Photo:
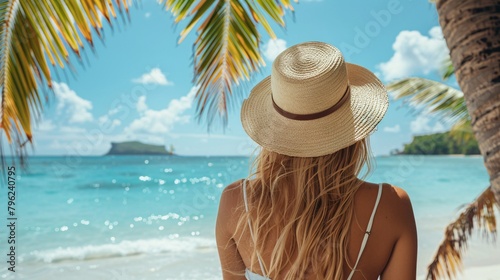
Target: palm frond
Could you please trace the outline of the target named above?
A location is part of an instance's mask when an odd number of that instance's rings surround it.
[[[434,113],[454,123],[460,121],[465,122],[470,118],[466,106],[462,92],[444,84],[434,81],[422,78],[408,78],[389,84],[386,88],[395,94],[392,96],[396,99],[401,99],[405,102],[409,102],[422,110],[429,110],[429,112]]]
[[[465,143],[470,141],[475,138],[472,128],[470,119],[460,119],[451,127],[450,132],[450,136],[455,139],[458,143]]]
[[[428,267],[427,279],[430,280],[444,279],[446,277],[451,279],[456,276],[462,267],[462,256],[467,248],[467,243],[472,233],[473,229],[482,229],[485,236],[496,237],[496,226],[495,207],[500,210],[500,202],[496,200],[491,187],[488,187],[477,199],[467,206],[455,221],[448,225],[445,231],[445,237],[438,249],[431,264]]]
[[[0,120],[0,128],[9,142],[14,153],[22,157],[26,144],[32,142],[32,121],[37,119],[41,112],[43,104],[39,87],[45,83],[51,88],[51,76],[48,64],[57,65],[63,68],[69,61],[69,48],[78,55],[83,45],[81,35],[92,46],[92,28],[99,34],[102,27],[101,15],[108,21],[116,15],[115,8],[128,10],[128,0],[115,0],[115,4],[110,0],[88,0],[84,1],[64,0],[0,0],[0,87],[1,91]]]
[[[442,69],[442,73],[441,75],[443,80],[446,80],[453,76],[455,72],[455,70],[450,57],[448,56],[444,62],[443,65]]]
[[[187,25],[180,34],[179,43],[183,41],[195,26],[199,24],[197,31],[197,38],[194,43],[194,83],[200,86],[196,95],[197,103],[197,117],[199,121],[205,115],[209,129],[217,113],[222,118],[223,124],[227,124],[228,101],[232,101],[235,87],[243,81],[248,81],[251,73],[257,70],[265,63],[260,53],[260,35],[258,29],[259,23],[273,39],[275,35],[270,24],[270,20],[284,27],[284,9],[294,10],[290,0],[259,0],[255,1],[247,0],[208,0],[204,1],[188,0],[163,0],[164,5],[175,17],[176,22],[189,18]]]

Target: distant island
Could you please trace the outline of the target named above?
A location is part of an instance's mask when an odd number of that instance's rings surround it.
[[[129,141],[127,142],[119,142],[121,143],[113,142],[111,144],[111,148],[106,155],[174,155],[174,148],[171,144],[169,151],[166,150],[165,146],[161,145],[155,145],[147,144],[137,141]]]
[[[406,155],[410,154],[429,155],[449,155],[453,154],[474,155],[479,155],[480,153],[477,141],[474,137],[470,137],[459,142],[455,138],[451,136],[449,132],[439,133],[417,136],[414,137],[411,143],[405,144],[403,150],[395,150],[390,153],[393,154],[401,154]]]

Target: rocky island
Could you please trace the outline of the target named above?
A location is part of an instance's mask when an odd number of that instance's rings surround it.
[[[111,142],[111,149],[104,155],[174,155],[174,149],[171,144],[169,151],[162,145],[155,145],[147,144],[137,141],[130,141],[126,142]]]

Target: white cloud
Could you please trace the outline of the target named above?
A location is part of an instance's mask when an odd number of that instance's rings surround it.
[[[116,107],[109,110],[106,114],[101,116],[98,118],[98,122],[100,126],[100,129],[107,130],[105,131],[112,129],[121,125],[122,123],[120,119],[119,118],[115,118],[113,119],[112,117],[123,109],[121,105]]]
[[[137,103],[136,108],[139,113],[145,112],[148,108],[146,102],[146,96],[140,96]]]
[[[279,39],[269,39],[269,41],[263,46],[264,52],[265,57],[270,61],[274,61],[275,58],[283,51],[287,48],[287,43],[285,40]]]
[[[396,133],[400,132],[400,126],[398,123],[397,125],[390,127],[392,126],[387,126],[383,128],[383,131],[386,132],[392,133]]]
[[[93,107],[91,102],[80,97],[76,93],[76,92],[70,89],[67,84],[61,83],[53,82],[53,87],[54,91],[57,101],[57,110],[59,114],[62,114],[63,112],[68,115],[68,122],[73,123],[82,123],[92,121],[94,116],[89,112]]]
[[[51,131],[55,129],[56,127],[51,120],[44,120],[39,123],[36,129],[39,131]]]
[[[80,127],[66,126],[61,126],[60,128],[59,126],[59,131],[65,133],[82,133],[86,132],[86,129]]]
[[[388,62],[379,63],[378,67],[381,71],[385,80],[390,81],[395,79],[404,78],[413,75],[418,75],[422,74],[426,75],[433,71],[440,69],[441,65],[448,54],[448,50],[440,27],[437,26],[430,29],[428,37],[417,31],[411,31],[405,30],[400,32],[396,38],[392,47],[395,52]]]
[[[112,128],[117,126],[121,125],[121,121],[118,119],[114,119],[112,122]]]
[[[151,15],[151,13],[147,12],[147,14],[146,12],[144,16],[147,18],[149,18]]]
[[[119,112],[120,112],[120,109],[121,111],[123,107],[120,105],[116,107],[112,109],[111,108],[108,112],[108,115],[111,116]]]
[[[139,118],[131,122],[129,126],[125,128],[124,132],[128,135],[146,134],[151,135],[165,134],[169,132],[175,124],[189,122],[190,116],[188,115],[182,115],[185,111],[191,108],[194,97],[198,89],[197,87],[193,87],[188,94],[178,99],[171,100],[166,108],[162,110],[153,110],[148,108],[145,102],[147,97],[143,96],[140,97],[137,104],[137,109],[140,115]]]
[[[158,68],[154,68],[149,72],[144,74],[140,77],[132,80],[134,83],[147,84],[168,85],[173,85],[173,83],[167,79],[163,72]]]
[[[119,119],[115,119],[111,120],[109,117],[109,115],[104,115],[100,117],[99,118],[98,120],[100,125],[103,126],[107,123],[110,122],[109,129],[112,129],[116,127],[121,125],[121,121]]]
[[[432,125],[430,122],[431,122],[431,118],[426,115],[428,114],[422,113],[415,119],[410,123],[410,128],[412,133],[417,134],[432,133],[443,132],[447,130],[447,129],[441,122],[437,121]]]

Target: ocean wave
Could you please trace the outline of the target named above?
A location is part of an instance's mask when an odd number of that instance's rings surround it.
[[[172,252],[193,252],[211,250],[216,250],[216,244],[214,239],[195,237],[182,237],[172,239],[168,238],[139,240],[130,241],[128,240],[117,243],[97,245],[88,245],[84,246],[59,248],[31,252],[25,256],[21,256],[22,262],[39,262],[52,263],[77,260],[87,260],[130,256],[144,254],[154,254]]]

